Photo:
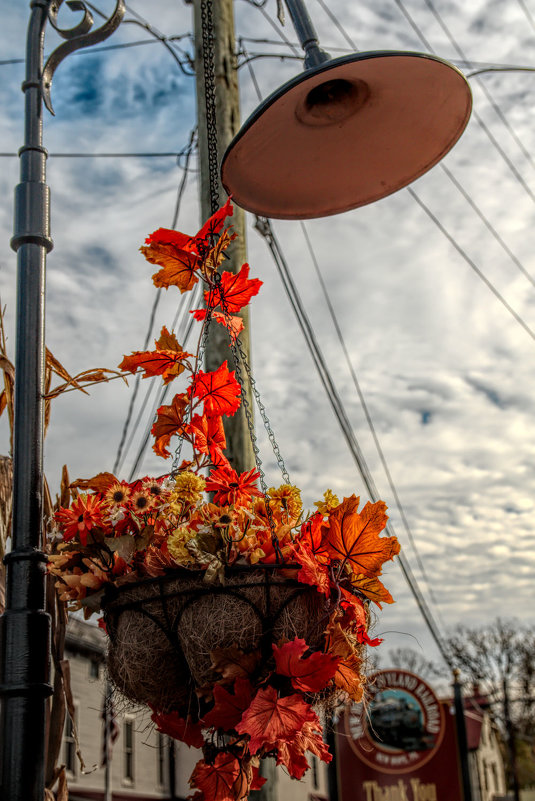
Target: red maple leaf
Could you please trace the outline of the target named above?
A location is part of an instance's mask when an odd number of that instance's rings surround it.
[[[218,311],[211,311],[211,319],[214,319],[218,323],[224,325],[227,329],[232,339],[235,340],[244,328],[243,319],[238,316],[228,315]],[[207,315],[207,309],[198,309],[196,310],[192,310],[191,312],[196,320],[201,321],[205,320]]]
[[[295,694],[280,699],[274,687],[269,686],[265,689],[260,689],[257,693],[248,709],[244,712],[240,721],[235,728],[238,733],[249,735],[251,739],[249,746],[252,755],[265,746],[269,751],[279,742],[290,742],[306,721],[316,721],[317,717],[309,704],[305,702],[300,694]]]
[[[222,729],[226,731],[233,729],[240,720],[244,711],[248,708],[251,702],[252,694],[252,687],[249,681],[243,678],[237,678],[233,685],[234,693],[231,693],[219,684],[215,684],[214,689],[214,697],[215,705],[204,717],[204,722],[207,726],[211,726]]]
[[[199,453],[203,453],[209,455],[212,462],[216,467],[224,467],[229,466],[228,461],[222,452],[226,446],[226,439],[221,416],[215,416],[208,417],[204,415],[194,415],[190,423],[184,427],[189,436],[193,436],[193,443],[195,450]]]
[[[198,281],[197,272],[208,257],[212,248],[212,237],[222,229],[226,217],[232,215],[233,211],[230,200],[209,219],[195,236],[190,236],[173,230],[161,228],[151,234],[140,249],[149,262],[161,266],[161,270],[153,275],[153,281],[156,286],[167,288],[172,285],[177,286],[182,293],[190,290]],[[225,247],[230,241],[231,237],[227,236],[225,240]]]
[[[330,513],[326,544],[328,551],[334,559],[340,560],[343,566],[349,566],[352,573],[375,577],[381,573],[383,563],[399,553],[400,547],[396,537],[379,538],[379,534],[384,528],[388,519],[385,513],[386,506],[381,500],[373,504],[368,502],[359,514],[358,510],[359,499],[354,495],[346,499]]]
[[[177,712],[171,712],[167,713],[159,712],[152,707],[153,711],[151,719],[156,725],[159,731],[194,748],[201,748],[204,744],[204,738],[202,732],[202,725],[199,723],[193,723],[189,716],[185,719],[179,716]]]
[[[230,416],[234,415],[240,405],[241,393],[240,384],[236,381],[234,371],[229,371],[226,360],[216,371],[208,372],[198,371],[191,384],[191,393],[204,403],[204,412],[209,416],[224,414]]]
[[[316,558],[306,545],[301,543],[294,547],[290,547],[291,556],[292,560],[297,562],[301,565],[301,569],[296,572],[296,577],[301,583],[305,583],[316,587],[319,592],[329,596],[331,588],[329,573],[327,567],[317,562]]]
[[[272,645],[276,665],[275,669],[278,674],[290,677],[293,687],[303,692],[319,692],[325,688],[336,672],[340,659],[324,653],[316,652],[305,658],[304,654],[310,649],[305,640],[295,637],[293,641],[285,643],[279,648],[276,644]]]
[[[247,305],[252,297],[258,293],[263,282],[258,279],[249,279],[249,264],[244,263],[238,273],[234,273],[226,271],[222,273],[218,291],[219,293],[219,299],[215,305],[220,305],[224,312],[230,314],[234,314]],[[211,295],[210,291],[205,291],[205,297],[207,304]]]
[[[162,405],[157,411],[157,421],[152,425],[151,433],[157,439],[152,449],[160,456],[166,458],[170,456],[170,452],[167,450],[171,437],[179,432],[183,425],[184,414],[189,402],[187,395],[184,393],[175,395],[170,405]]]
[[[226,752],[219,752],[211,764],[202,759],[197,763],[189,781],[190,785],[201,790],[206,801],[239,801],[243,796],[242,782],[238,782],[241,772],[240,761],[233,754]]]
[[[330,560],[329,554],[326,548],[325,535],[327,529],[321,514],[318,511],[302,524],[300,532],[299,541],[309,548],[315,559],[322,564],[328,564]]]

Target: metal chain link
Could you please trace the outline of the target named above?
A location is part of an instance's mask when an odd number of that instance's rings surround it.
[[[220,204],[219,199],[219,181],[217,135],[215,76],[215,52],[214,43],[215,39],[213,15],[213,0],[201,0],[201,20],[203,63],[206,117],[209,177],[211,211],[213,215],[218,209]]]

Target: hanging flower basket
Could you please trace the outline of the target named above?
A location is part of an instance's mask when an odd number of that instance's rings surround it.
[[[301,637],[311,646],[319,646],[329,618],[329,603],[316,590],[287,577],[289,570],[269,565],[251,569],[244,565],[226,568],[224,585],[206,585],[204,571],[175,570],[164,576],[141,581],[118,588],[110,587],[102,604],[109,638],[108,669],[110,677],[123,694],[135,702],[148,704],[160,710],[180,710],[185,716],[192,705],[195,689],[217,681],[220,677],[214,667],[214,654],[231,645],[241,652],[259,654],[257,670],[261,671],[272,657],[272,643]]]
[[[224,254],[234,235],[225,222],[233,210],[229,200],[193,238],[162,228],[152,234],[141,249],[148,261],[161,267],[152,279],[157,287],[177,286],[184,293],[203,280],[206,306],[191,313],[202,323],[196,354],[185,352],[173,332],[163,328],[153,351],[135,351],[120,362],[121,371],[161,377],[165,384],[189,374],[185,388],[159,410],[152,430],[155,453],[167,460],[172,437],[178,439],[171,469],[163,476],[126,482],[107,472],[70,485],[75,499],[55,514],[49,566],[62,597],[74,609],[104,612],[100,622],[109,635],[108,671],[115,685],[129,700],[150,705],[158,730],[204,750],[189,782],[205,801],[241,801],[262,783],[257,774],[259,760],[271,755],[297,779],[308,769],[307,752],[330,761],[316,709],[319,701],[361,700],[363,648],[380,644],[368,635],[369,603],[393,602],[379,578],[383,563],[400,551],[396,538],[380,537],[387,520],[384,502],[368,503],[359,511],[359,498],[352,496],[341,501],[328,489],[312,513],[303,511],[299,489],[292,485],[275,443],[273,448],[283,474],[282,486],[268,488],[258,455],[245,385],[260,400],[239,337],[243,323],[236,315],[258,292],[262,282],[250,277],[246,263],[237,274],[221,271]],[[227,461],[223,418],[234,414],[243,402],[256,456],[256,467],[239,475]],[[203,372],[201,366],[210,323],[226,327],[235,370],[224,362],[216,371]],[[262,402],[259,411],[273,439]],[[225,787],[223,794],[214,794],[214,785]],[[184,444],[192,453],[182,458]]]

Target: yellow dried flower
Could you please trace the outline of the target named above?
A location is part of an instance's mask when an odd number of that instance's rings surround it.
[[[331,511],[340,505],[338,497],[333,493],[331,489],[327,489],[324,493],[324,497],[323,501],[315,502],[314,504],[322,515],[328,514]]]
[[[202,494],[205,487],[205,478],[190,471],[185,471],[178,474],[175,480],[175,486],[172,491],[170,499],[171,503],[175,502],[179,502],[185,505],[196,505],[202,498]]]
[[[185,545],[196,536],[196,532],[186,526],[180,526],[170,535],[167,541],[167,546],[170,556],[179,564],[185,564],[193,562],[194,560],[192,555]]]
[[[287,512],[288,516],[294,520],[298,518],[302,509],[302,503],[299,488],[288,484],[283,484],[277,489],[271,488],[267,491],[270,498],[279,503],[282,510]]]

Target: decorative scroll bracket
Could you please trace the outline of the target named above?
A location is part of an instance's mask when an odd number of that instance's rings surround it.
[[[75,51],[101,42],[108,38],[119,26],[125,14],[125,0],[117,0],[115,10],[108,20],[100,27],[92,31],[94,20],[92,15],[82,0],[66,0],[66,3],[72,11],[83,11],[84,15],[81,21],[71,29],[61,29],[57,24],[57,18],[63,0],[52,0],[48,14],[50,22],[59,35],[66,41],[55,49],[49,57],[44,67],[41,80],[43,102],[50,113],[54,115],[50,94],[53,76],[58,66],[66,56]]]

